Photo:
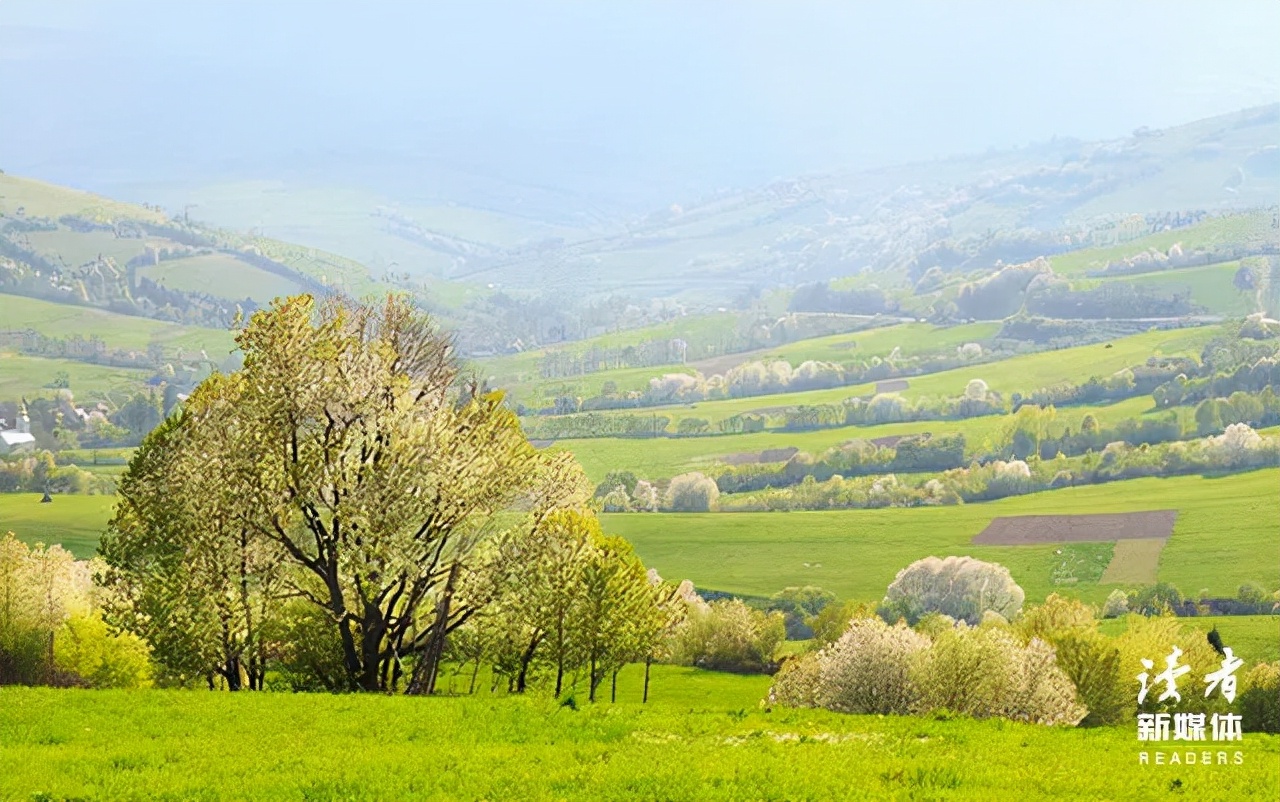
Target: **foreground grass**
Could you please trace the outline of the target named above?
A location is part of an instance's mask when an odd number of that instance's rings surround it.
[[[580,705],[576,711],[544,698],[493,697],[431,698],[150,691],[79,691],[7,688],[0,691],[0,797],[5,799],[174,800],[641,799],[666,800],[817,799],[1079,799],[1148,800],[1179,790],[1190,800],[1275,799],[1280,792],[1280,738],[1249,733],[1243,740],[1243,765],[1141,766],[1132,727],[1081,730],[987,721],[837,715],[823,711],[663,702]],[[711,678],[718,685],[762,678]]]
[[[630,540],[645,563],[669,579],[691,579],[698,587],[751,595],[769,595],[787,586],[817,585],[848,599],[879,601],[899,570],[926,556],[966,555],[1006,565],[1033,603],[1054,591],[1100,603],[1115,586],[1100,584],[1100,574],[1062,575],[1060,549],[1078,550],[1081,545],[978,546],[970,542],[993,518],[1011,515],[1078,514],[1166,509],[1179,510],[1174,532],[1159,558],[1158,579],[1176,584],[1184,593],[1234,597],[1240,584],[1252,581],[1270,591],[1280,585],[1280,538],[1276,530],[1275,495],[1280,469],[1269,469],[1217,478],[1185,477],[1134,480],[1044,492],[992,502],[951,507],[780,513],[616,514],[601,516],[606,529]]]

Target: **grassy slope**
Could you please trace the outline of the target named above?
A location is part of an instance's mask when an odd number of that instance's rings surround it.
[[[1106,279],[1106,283],[1128,283],[1166,297],[1176,294],[1189,295],[1195,304],[1203,306],[1212,314],[1242,317],[1255,311],[1255,295],[1253,291],[1242,293],[1235,288],[1233,279],[1241,264],[1237,261],[1218,264]]]
[[[646,563],[669,579],[691,579],[698,587],[765,596],[791,585],[819,585],[845,598],[879,600],[900,569],[926,556],[968,555],[1005,564],[1033,602],[1056,590],[1101,602],[1112,588],[1094,582],[1054,585],[1050,574],[1057,565],[1054,545],[1009,547],[971,545],[971,541],[995,516],[1177,509],[1179,514],[1174,534],[1161,557],[1159,576],[1191,594],[1205,588],[1215,595],[1234,595],[1239,584],[1253,581],[1272,591],[1280,586],[1280,541],[1276,534],[1275,489],[1280,478],[1280,469],[1269,469],[1222,478],[1186,477],[1138,480],[1054,491],[960,507],[816,512],[708,514],[619,514],[603,516],[606,529],[628,537]]]
[[[112,513],[115,502],[115,496],[57,495],[51,503],[40,503],[41,495],[29,493],[2,493],[0,497],[0,532],[12,531],[22,540],[29,543],[60,543],[79,558],[89,558],[95,553],[99,537]]]
[[[40,217],[55,218],[69,214],[78,215],[100,220],[125,217],[159,223],[166,221],[163,213],[149,210],[139,205],[116,201],[89,193],[32,179],[0,174],[0,194],[3,198],[0,208],[5,214],[14,215],[19,207],[24,208],[26,217]]]
[[[601,481],[610,470],[630,470],[647,479],[659,479],[706,467],[729,455],[793,447],[813,454],[854,439],[874,439],[889,436],[928,432],[934,434],[965,433],[969,455],[989,454],[1009,422],[1008,416],[985,416],[955,421],[928,421],[845,427],[803,432],[769,431],[757,433],[700,437],[642,439],[632,438],[595,438],[558,441],[554,446],[572,452],[593,481]],[[1124,420],[1163,416],[1168,413],[1155,411],[1150,396],[1141,396],[1112,404],[1083,407],[1065,407],[1057,411],[1057,419],[1051,430],[1056,436],[1068,427],[1077,432],[1085,414],[1093,414],[1102,426],[1114,425]],[[1184,420],[1190,417],[1190,408],[1178,408],[1177,412]]]
[[[97,336],[111,348],[144,350],[151,343],[161,343],[170,351],[179,347],[188,351],[205,349],[214,360],[234,349],[233,335],[229,331],[180,325],[152,319],[119,314],[89,307],[60,304],[42,300],[0,293],[0,327],[9,330],[33,330],[50,337],[65,337],[75,335],[87,338]]]
[[[1143,363],[1154,355],[1198,355],[1205,344],[1223,330],[1219,326],[1209,326],[1189,329],[1148,332],[1114,340],[1108,349],[1104,343],[1019,356],[997,362],[964,367],[908,379],[910,388],[899,394],[906,398],[959,396],[971,379],[983,379],[992,390],[1007,394],[1020,391],[1025,394],[1061,382],[1079,383],[1092,376],[1108,376],[1119,370]],[[874,393],[873,383],[810,391],[711,401],[641,410],[620,410],[609,414],[655,413],[672,418],[671,431],[681,418],[702,418],[714,422],[745,413],[801,405],[838,403],[849,397]]]
[[[1061,275],[1083,275],[1089,271],[1104,268],[1108,263],[1133,256],[1152,248],[1166,252],[1175,244],[1181,243],[1183,251],[1190,252],[1202,247],[1207,248],[1224,245],[1234,245],[1248,242],[1275,241],[1276,235],[1270,231],[1271,215],[1268,211],[1209,219],[1191,227],[1157,233],[1115,246],[1081,249],[1052,257],[1050,261],[1055,272]]]
[[[250,297],[260,304],[266,304],[277,296],[295,294],[302,290],[297,283],[247,264],[227,254],[216,253],[162,262],[158,265],[139,269],[138,274],[171,289],[203,293],[220,297],[234,296],[238,298]]]
[[[78,400],[85,401],[119,391],[133,392],[140,388],[150,375],[150,371],[92,364],[70,360],[29,357],[0,352],[0,399],[14,399],[51,393],[46,387],[60,371],[69,374],[71,390]]]
[[[429,799],[665,799],[698,800],[785,799],[1081,799],[1147,800],[1164,797],[1175,780],[1188,799],[1275,799],[1280,789],[1280,737],[1246,733],[1241,766],[1140,766],[1132,728],[1068,729],[990,721],[854,716],[811,710],[761,709],[752,703],[765,689],[765,680],[657,667],[653,702],[586,705],[576,712],[541,698],[439,698],[148,691],[135,692],[0,688],[0,796],[12,799],[356,800]],[[691,679],[713,690],[705,699],[663,696]],[[637,668],[624,675],[621,699],[636,696]]]
[[[548,349],[483,360],[477,364],[478,372],[509,392],[514,399],[530,405],[541,405],[559,395],[590,397],[598,395],[605,381],[613,381],[620,392],[647,389],[650,379],[669,373],[724,373],[727,367],[758,360],[785,360],[796,366],[807,360],[846,362],[888,356],[896,347],[905,356],[950,352],[964,343],[985,341],[999,332],[1000,324],[984,323],[945,327],[913,323],[801,340],[772,348],[716,357],[698,362],[691,354],[689,364],[607,370],[576,377],[545,379],[540,378],[538,362],[548,354]],[[643,337],[627,331],[631,343],[654,337],[655,328],[641,330]],[[587,342],[617,344],[618,335],[608,335]],[[576,353],[580,344],[563,347]]]

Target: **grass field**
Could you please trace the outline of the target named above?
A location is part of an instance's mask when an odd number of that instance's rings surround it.
[[[40,503],[41,494],[25,493],[2,493],[0,497],[0,532],[13,531],[19,539],[29,543],[42,542],[48,544],[59,543],[79,558],[90,558],[96,551],[98,540],[112,513],[115,502],[115,496],[89,495],[56,495],[51,503]]]
[[[1125,368],[1144,363],[1152,356],[1198,356],[1203,346],[1223,330],[1218,325],[1179,330],[1153,331],[1114,340],[1111,344],[1095,344],[1019,356],[997,362],[949,370],[908,379],[909,388],[899,394],[905,398],[932,397],[953,397],[962,394],[970,379],[983,379],[992,390],[1008,395],[1014,392],[1030,393],[1042,388],[1064,382],[1080,383],[1093,376],[1105,377]],[[671,431],[682,418],[701,418],[714,422],[740,414],[773,410],[790,406],[838,403],[849,397],[874,394],[874,383],[819,390],[720,400],[636,410],[621,410],[606,414],[636,414],[651,412],[672,418]]]
[[[767,597],[787,586],[817,585],[848,599],[879,601],[899,570],[926,556],[967,555],[1004,564],[1034,603],[1057,591],[1098,603],[1116,586],[1100,584],[1099,577],[1054,577],[1061,563],[1056,545],[974,546],[971,541],[994,517],[1169,509],[1179,510],[1174,532],[1161,556],[1158,577],[1193,595],[1206,588],[1212,595],[1234,596],[1239,585],[1252,581],[1271,591],[1280,587],[1280,554],[1275,497],[1280,469],[1267,469],[1220,478],[1187,477],[1136,480],[1052,491],[980,504],[933,508],[774,513],[616,514],[602,516],[606,529],[630,539],[645,563],[670,580],[690,579],[700,588]]]
[[[786,360],[795,367],[808,359],[841,363],[888,356],[897,348],[904,357],[925,354],[949,354],[965,343],[984,341],[998,333],[1000,324],[982,323],[947,327],[910,323],[802,340],[772,348],[719,356],[697,361],[691,356],[688,364],[607,370],[576,377],[544,379],[538,375],[538,363],[547,353],[543,351],[483,360],[476,365],[480,373],[508,391],[513,399],[534,406],[544,405],[559,395],[590,397],[599,395],[604,382],[613,382],[620,392],[648,389],[650,379],[669,373],[692,373],[696,370],[706,375],[725,372],[732,367],[751,361]]]
[[[576,711],[539,697],[432,698],[164,691],[91,691],[0,688],[0,797],[7,799],[172,800],[462,800],[621,800],[993,800],[997,799],[1152,800],[1171,793],[1199,800],[1275,799],[1280,792],[1280,737],[1247,733],[1240,745],[1242,765],[1140,766],[1133,727],[1078,729],[962,719],[854,716],[811,710],[763,709],[756,704],[768,680],[656,667],[651,703],[581,704]],[[636,697],[636,670],[620,682],[620,700]]]
[[[0,330],[33,330],[46,336],[63,338],[75,335],[85,338],[98,337],[110,348],[144,350],[150,343],[160,343],[169,354],[179,347],[188,352],[204,349],[217,361],[235,347],[231,331],[186,326],[140,317],[119,314],[88,307],[64,304],[0,293]]]
[[[151,222],[164,222],[164,215],[159,212],[154,212],[137,205],[113,200],[89,193],[36,180],[0,173],[0,210],[9,215],[16,214],[17,208],[24,208],[26,217],[39,217],[54,218],[69,214],[104,220],[119,218],[147,220]]]
[[[1082,275],[1089,271],[1105,267],[1108,263],[1141,253],[1152,247],[1164,252],[1179,242],[1186,253],[1201,247],[1208,248],[1223,245],[1236,245],[1248,242],[1275,241],[1275,234],[1271,230],[1271,215],[1265,211],[1209,219],[1190,227],[1156,233],[1117,246],[1081,249],[1052,257],[1050,261],[1055,272],[1061,275]]]
[[[1241,317],[1256,312],[1256,295],[1253,291],[1241,292],[1234,287],[1233,279],[1241,264],[1237,261],[1204,266],[1161,271],[1131,276],[1118,277],[1090,283],[1125,283],[1148,290],[1160,296],[1189,295],[1195,304],[1205,307],[1210,314]]]
[[[144,370],[92,364],[73,360],[32,357],[0,352],[0,399],[12,399],[49,395],[54,391],[47,387],[63,371],[69,376],[69,388],[78,401],[104,398],[113,393],[132,393],[143,387],[151,372]]]
[[[647,479],[667,478],[687,471],[705,468],[729,455],[759,452],[768,449],[792,447],[817,455],[826,449],[854,439],[870,439],[927,432],[935,434],[965,433],[969,456],[988,453],[995,447],[1009,421],[1007,416],[993,415],[954,421],[926,421],[843,427],[800,432],[778,431],[699,437],[644,438],[597,438],[560,440],[553,447],[571,451],[593,481],[601,481],[610,470],[630,470]],[[1063,407],[1049,431],[1056,436],[1068,427],[1077,432],[1085,415],[1092,413],[1102,426],[1114,425],[1124,420],[1163,416],[1167,411],[1156,411],[1149,396],[1142,396],[1107,405]],[[1177,408],[1176,413],[1185,420],[1192,414],[1190,408]]]
[[[295,294],[303,290],[293,281],[255,267],[226,254],[216,253],[162,262],[158,265],[139,269],[137,273],[171,289],[202,293],[234,300],[248,297],[262,305],[269,303],[274,297]]]

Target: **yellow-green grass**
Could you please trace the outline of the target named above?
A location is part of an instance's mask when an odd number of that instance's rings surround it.
[[[900,569],[927,556],[965,555],[1006,565],[1033,603],[1056,591],[1101,603],[1114,587],[1094,580],[1055,584],[1051,575],[1058,564],[1057,545],[977,546],[970,542],[995,517],[1015,515],[1073,514],[1171,509],[1179,512],[1172,537],[1161,555],[1158,577],[1192,593],[1204,588],[1214,595],[1234,595],[1239,585],[1251,581],[1271,591],[1280,586],[1280,532],[1277,528],[1275,501],[1280,469],[1268,469],[1218,478],[1190,477],[1134,480],[1051,491],[980,504],[933,508],[774,513],[612,514],[603,516],[605,529],[630,539],[645,563],[670,580],[691,579],[698,587],[751,595],[770,595],[787,586],[817,585],[848,599],[879,600]]]
[[[762,707],[747,700],[760,697],[766,678],[700,674],[718,693],[705,703],[664,702],[662,693],[687,680],[671,669],[655,669],[653,702],[586,703],[579,693],[576,711],[543,696],[431,698],[397,696],[147,691],[100,691],[0,688],[0,796],[7,799],[360,800],[802,800],[1154,800],[1171,794],[1197,800],[1274,800],[1280,793],[1280,736],[1248,733],[1223,751],[1225,765],[1184,765],[1186,749],[1178,749],[1180,766],[1141,765],[1138,752],[1163,751],[1135,741],[1134,725],[1086,729],[954,718],[852,716],[824,711]],[[628,697],[634,697],[639,670],[630,669]]]
[[[1186,628],[1206,633],[1216,627],[1222,637],[1224,645],[1231,647],[1236,655],[1246,660],[1246,666],[1242,674],[1255,662],[1274,662],[1280,659],[1280,615],[1256,615],[1252,616],[1211,616],[1178,618],[1179,622]],[[1129,616],[1100,621],[1099,628],[1102,633],[1113,636],[1121,634],[1128,628],[1130,621]]]
[[[255,267],[226,254],[215,253],[168,261],[138,270],[139,277],[146,277],[170,289],[203,293],[222,298],[236,300],[248,297],[261,304],[266,304],[276,297],[299,293],[303,290],[296,282]]]
[[[981,379],[993,390],[1008,395],[1014,392],[1028,393],[1063,382],[1080,383],[1093,376],[1108,376],[1122,369],[1143,363],[1152,356],[1198,356],[1203,346],[1223,330],[1219,325],[1184,329],[1153,331],[1113,340],[1109,349],[1103,343],[1029,354],[1000,361],[907,378],[910,387],[898,394],[910,400],[924,396],[937,398],[961,396],[970,380]],[[850,397],[874,394],[875,384],[870,383],[821,390],[709,401],[636,410],[618,410],[606,414],[659,414],[671,418],[671,431],[683,418],[702,418],[713,423],[740,414],[777,410],[792,406],[838,403]]]
[[[101,221],[121,219],[138,219],[159,223],[165,220],[163,213],[149,210],[137,205],[116,201],[89,193],[47,183],[42,181],[0,173],[0,211],[9,217],[16,216],[18,208],[23,208],[27,217],[56,218],[65,215],[78,215]]]
[[[587,398],[599,395],[605,382],[613,382],[620,392],[647,390],[650,379],[673,373],[723,373],[731,367],[751,361],[785,360],[795,366],[809,360],[843,363],[888,356],[897,348],[904,357],[926,354],[948,354],[965,343],[983,341],[995,335],[1001,326],[997,323],[979,323],[948,327],[912,323],[894,325],[863,331],[800,340],[777,347],[715,357],[709,361],[677,365],[614,369],[577,376],[544,379],[539,374],[539,362],[547,355],[547,350],[482,360],[477,365],[478,371],[509,392],[513,399],[529,405],[542,405],[561,395]]]
[[[765,350],[751,352],[749,359],[756,360],[782,359],[796,365],[808,360],[842,362],[866,360],[873,356],[887,357],[897,348],[904,357],[930,354],[952,355],[956,348],[967,343],[980,342],[995,336],[1000,328],[1000,323],[978,323],[953,326],[938,326],[922,323],[908,323],[863,331],[802,340]]]
[[[1277,236],[1271,229],[1271,212],[1261,211],[1210,219],[1186,228],[1155,233],[1129,242],[1113,246],[1082,249],[1051,257],[1050,262],[1055,272],[1061,275],[1080,275],[1103,268],[1108,264],[1143,252],[1153,247],[1161,251],[1165,251],[1180,242],[1185,253],[1201,247],[1210,248],[1268,241],[1276,242]]]
[[[611,470],[629,470],[649,479],[667,478],[691,470],[706,468],[728,456],[792,447],[813,454],[854,439],[871,439],[928,432],[934,435],[962,432],[966,437],[968,455],[974,456],[990,453],[1003,441],[1003,433],[1010,424],[1009,416],[993,415],[954,421],[926,421],[843,427],[800,432],[780,431],[696,437],[634,438],[593,438],[556,441],[554,447],[572,452],[592,480],[599,481]],[[1170,412],[1155,410],[1150,396],[1140,396],[1111,404],[1061,408],[1049,430],[1050,435],[1059,436],[1067,427],[1079,432],[1085,414],[1092,414],[1102,427],[1113,426],[1130,419],[1161,418]],[[1190,408],[1176,408],[1175,412],[1186,426],[1190,415]],[[662,410],[660,414],[669,415],[671,410]]]
[[[69,388],[78,400],[104,398],[113,393],[130,393],[142,388],[150,373],[144,370],[92,364],[72,360],[32,357],[0,352],[0,399],[14,400],[23,397],[47,395],[55,392],[47,387],[59,373],[66,372],[69,378]]]
[[[118,267],[123,268],[128,261],[144,252],[148,241],[136,238],[119,238],[109,231],[79,232],[60,227],[57,231],[36,231],[24,233],[34,249],[48,256],[56,263],[61,259],[69,267],[78,266],[101,257],[114,259]]]
[[[1256,311],[1256,293],[1252,290],[1243,293],[1234,286],[1234,277],[1240,266],[1239,261],[1203,266],[1161,271],[1131,276],[1109,278],[1087,284],[1108,283],[1124,283],[1148,290],[1163,297],[1170,297],[1176,294],[1189,296],[1194,304],[1203,306],[1212,314],[1227,316],[1243,317]]]
[[[1154,584],[1157,579],[1160,555],[1166,543],[1165,538],[1141,538],[1116,541],[1112,558],[1100,580],[1104,584]]]
[[[41,503],[42,493],[2,493],[0,497],[0,533],[11,531],[21,540],[28,543],[60,544],[79,558],[90,558],[96,551],[99,538],[113,512],[116,497],[99,495],[55,495],[51,503]]]
[[[186,326],[141,317],[119,314],[89,307],[56,303],[43,300],[0,293],[0,330],[33,330],[48,337],[63,338],[78,335],[85,338],[97,336],[110,348],[144,350],[149,344],[160,343],[170,352],[179,347],[189,352],[205,349],[215,361],[235,348],[233,334],[227,330]]]

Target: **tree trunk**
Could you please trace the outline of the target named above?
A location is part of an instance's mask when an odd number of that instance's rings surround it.
[[[474,695],[480,664],[480,659],[476,659],[470,683],[469,695]]]
[[[594,702],[598,682],[596,676],[596,656],[593,654],[590,659],[589,674],[589,701]]]
[[[516,688],[516,693],[524,693],[527,687],[527,678],[528,670],[537,648],[541,640],[541,636],[536,636],[531,639],[529,646],[522,656],[520,668],[517,679]]]
[[[557,657],[557,672],[555,688],[555,695],[557,698],[561,695],[564,672],[564,665],[563,656],[562,654]]]
[[[617,683],[617,678],[619,671],[615,669],[612,674],[611,683],[611,704],[616,703]]]
[[[433,622],[431,634],[415,666],[412,678],[406,692],[411,695],[430,695],[434,693],[439,664],[444,650],[452,599],[459,570],[459,563],[454,563],[451,567],[445,587],[437,605],[435,621]]]
[[[227,660],[223,674],[228,684],[228,690],[233,692],[241,690],[242,684],[239,661],[238,658],[233,658]]]
[[[644,678],[642,703],[647,703],[649,693],[650,679],[650,674],[651,658],[646,656]]]

